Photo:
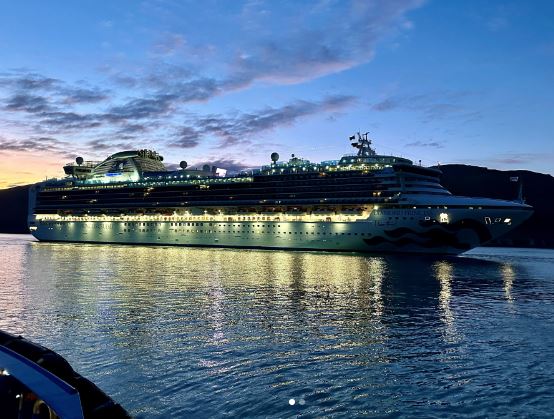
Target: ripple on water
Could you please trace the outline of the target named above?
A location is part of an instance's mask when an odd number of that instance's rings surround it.
[[[79,372],[90,378],[137,417],[196,416],[371,416],[388,417],[411,416],[441,417],[463,414],[475,416],[542,416],[554,408],[552,397],[554,357],[554,284],[550,273],[554,265],[554,252],[505,249],[477,249],[459,258],[384,256],[299,252],[55,244],[37,243],[24,236],[0,236],[0,328],[22,334],[63,354]]]

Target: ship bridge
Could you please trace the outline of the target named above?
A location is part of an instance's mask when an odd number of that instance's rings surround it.
[[[139,181],[145,172],[165,172],[166,169],[163,163],[163,157],[154,151],[148,150],[132,150],[115,153],[101,162],[84,161],[81,157],[76,158],[76,163],[70,163],[64,166],[65,173],[85,183],[107,183],[133,181]]]

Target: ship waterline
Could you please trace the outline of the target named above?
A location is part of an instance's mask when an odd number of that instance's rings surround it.
[[[78,157],[76,165],[65,165],[68,178],[40,183],[30,188],[29,211],[29,229],[38,240],[49,241],[269,248],[370,252],[413,252],[458,254],[497,238],[523,222],[532,214],[532,208],[522,202],[454,196],[439,184],[439,169],[413,165],[411,161],[398,157],[377,155],[366,137],[360,136],[354,146],[359,150],[357,156],[345,156],[340,160],[315,164],[293,156],[288,162],[278,162],[278,154],[272,154],[272,164],[259,170],[228,177],[219,169],[206,166],[201,170],[186,170],[186,162],[181,162],[182,171],[163,171],[162,156],[145,150],[116,153],[100,163],[85,163]]]

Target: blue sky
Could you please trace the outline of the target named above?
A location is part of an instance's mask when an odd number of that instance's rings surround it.
[[[81,154],[86,159],[101,159],[121,149],[149,148],[159,150],[170,164],[185,159],[192,165],[212,161],[230,169],[265,164],[274,150],[284,158],[293,153],[315,161],[337,158],[350,151],[347,137],[357,131],[370,131],[379,153],[401,155],[427,164],[466,163],[504,169],[527,169],[554,174],[554,2],[456,1],[395,0],[381,1],[173,1],[75,2],[1,2],[0,29],[0,188],[61,174],[61,165]]]

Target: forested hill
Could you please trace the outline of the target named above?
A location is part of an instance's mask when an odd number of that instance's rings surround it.
[[[554,247],[554,176],[527,171],[502,171],[467,165],[445,165],[440,167],[443,173],[441,184],[456,195],[479,197],[487,197],[512,200],[517,198],[517,184],[510,181],[510,177],[518,177],[523,183],[523,194],[526,202],[534,207],[535,211],[534,215],[522,225],[496,241],[493,245],[509,246]],[[27,213],[27,199],[28,187],[24,186],[0,190],[0,233],[27,233],[26,221]]]
[[[27,224],[28,190],[28,186],[21,186],[12,188],[0,190],[0,233],[28,233]]]

